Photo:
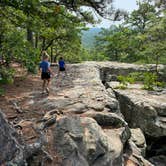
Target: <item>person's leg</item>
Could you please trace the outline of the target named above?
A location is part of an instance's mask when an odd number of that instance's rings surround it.
[[[47,93],[49,94],[49,89],[50,79],[47,79],[47,83],[46,88]]]
[[[65,76],[67,76],[67,72],[65,68],[65,72],[64,70],[65,74]]]
[[[45,89],[46,84],[46,80],[44,79],[43,79],[42,92],[43,94]]]
[[[58,71],[57,77],[59,77],[60,72],[60,68]]]

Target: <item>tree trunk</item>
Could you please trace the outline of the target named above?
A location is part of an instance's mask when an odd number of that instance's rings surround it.
[[[53,46],[51,46],[51,63],[53,63]]]
[[[45,36],[44,38],[43,36],[42,46],[42,50],[45,50],[46,42]]]
[[[32,44],[30,45],[34,46],[33,36],[33,32],[28,28],[27,29],[27,40]]]
[[[38,47],[39,36],[37,32],[35,35],[35,48],[39,48]]]
[[[156,70],[155,68],[156,72],[157,77],[159,73],[158,70],[159,58],[159,57],[158,53],[156,56]]]

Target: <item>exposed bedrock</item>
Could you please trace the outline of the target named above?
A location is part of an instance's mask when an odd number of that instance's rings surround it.
[[[0,155],[0,165],[3,166],[3,165],[8,166],[27,166],[28,162],[28,159],[33,157],[36,154],[41,153],[41,154],[45,152],[42,149],[42,148],[45,143],[45,139],[43,134],[41,134],[41,136],[37,141],[31,144],[26,144],[16,130],[9,124],[4,115],[0,110],[0,113]],[[40,133],[38,133],[39,134],[40,136]]]
[[[54,151],[59,155],[62,162],[61,166],[148,166],[152,166],[153,165],[145,159],[146,155],[147,144],[144,135],[160,140],[161,137],[165,137],[165,122],[166,113],[165,99],[160,96],[152,95],[144,93],[140,95],[135,92],[128,93],[128,91],[114,90],[111,87],[107,89],[102,83],[109,81],[108,74],[112,80],[112,75],[124,74],[125,76],[128,72],[141,71],[147,71],[144,66],[125,64],[110,62],[97,63],[95,62],[86,62],[88,63],[70,65],[68,75],[64,81],[64,85],[59,90],[56,86],[57,77],[52,80],[52,84],[50,88],[51,92],[48,97],[39,98],[39,94],[35,92],[28,96],[26,108],[30,111],[44,110],[47,114],[41,119],[35,119],[38,127],[41,131],[46,130],[51,126],[50,130],[53,132]],[[3,163],[10,163],[20,165],[26,165],[29,158],[33,158],[33,154],[38,153],[42,150],[44,139],[43,137],[33,144],[26,145],[21,141],[20,137],[12,127],[8,123],[0,112],[0,114],[0,142],[0,156],[0,165]],[[158,163],[160,159],[164,161],[163,157],[163,153],[155,152],[155,158],[153,154],[149,156],[151,163]],[[152,139],[152,145],[150,150],[156,147]],[[55,123],[55,127],[51,125]],[[157,149],[161,150],[161,146]],[[34,102],[29,102],[30,99]],[[150,147],[148,143],[148,148]]]
[[[0,113],[0,147],[0,165],[2,165],[6,163],[20,164],[25,164],[24,155],[24,147],[19,138],[19,136],[15,130],[11,127],[10,126],[1,111]]]
[[[154,137],[161,137],[166,136],[166,94],[158,95],[159,96],[155,95],[149,93],[149,92],[141,90],[115,90],[118,99],[120,103],[120,105],[121,111],[125,118],[131,128],[141,128],[144,133],[149,136]]]
[[[123,165],[123,141],[127,141],[131,134],[122,126],[118,130],[110,129],[102,129],[97,123],[94,119],[87,117],[79,117],[73,116],[75,117],[65,117],[59,120],[56,125],[54,134],[55,136],[54,140],[55,142],[55,146],[57,150],[63,159],[62,165],[64,166],[68,165],[75,166],[75,165],[80,166],[119,166]],[[125,131],[126,137],[125,139],[124,137],[122,142],[122,135]]]
[[[126,76],[130,73],[137,72],[141,72],[154,71],[156,70],[156,66],[154,64],[146,65],[129,64],[127,63],[109,62],[99,62],[97,63],[96,63],[100,69],[101,80],[104,82],[116,81],[117,80],[117,76],[120,75]],[[158,68],[160,78],[161,79],[159,80],[166,81],[166,75],[165,77],[166,70],[166,66],[164,65],[159,65]],[[91,62],[87,63],[90,64],[94,64]]]

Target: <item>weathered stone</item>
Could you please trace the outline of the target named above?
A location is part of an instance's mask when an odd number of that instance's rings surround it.
[[[159,156],[155,156],[149,159],[149,161],[155,165],[156,166],[165,166],[166,164],[166,155],[161,155]]]
[[[44,154],[44,157],[47,153],[44,152],[42,148],[45,143],[45,137],[42,131],[36,130],[37,135],[39,135],[39,139],[38,139],[33,143],[29,144],[23,141],[20,134],[19,136],[17,132],[16,132],[14,128],[11,127],[5,118],[1,111],[0,112],[0,156],[0,165],[4,165],[11,166],[15,165],[18,166],[26,166],[27,164],[27,160],[35,155],[40,154]],[[28,128],[32,126],[32,123],[28,121],[23,121],[18,124],[22,129],[23,127],[23,131],[24,133],[24,129],[28,127]]]
[[[136,128],[138,129],[133,129],[129,130],[131,131],[131,139],[141,151],[142,156],[146,157],[145,156],[145,151],[147,146],[146,145],[146,141],[144,136],[141,130],[142,129]]]
[[[87,112],[82,115],[89,117],[90,117],[96,120],[100,126],[107,127],[105,126],[115,128],[126,127],[127,125],[127,124],[121,117],[114,113],[106,112],[96,112],[92,111],[94,112]]]
[[[151,64],[152,65],[144,65],[130,64],[126,63],[110,62],[86,62],[87,65],[94,65],[98,66],[100,69],[100,73],[102,81],[108,82],[112,81],[116,81],[116,79],[114,79],[110,80],[110,76],[114,76],[113,78],[115,78],[115,76],[122,75],[125,76],[129,74],[129,73],[136,72],[140,72],[155,71],[155,65]],[[165,66],[163,65],[159,65],[158,68],[159,72],[160,71],[164,70]],[[161,77],[163,78],[165,77],[164,73],[161,73]]]
[[[147,71],[146,67],[142,65],[108,62],[87,62],[82,64],[69,65],[69,76],[65,77],[61,83],[61,87],[57,87],[56,82],[57,78],[53,79],[49,96],[42,97],[35,92],[31,94],[27,100],[31,100],[25,104],[27,110],[32,110],[40,116],[46,114],[35,126],[40,131],[57,122],[55,126],[54,138],[55,148],[62,158],[62,166],[124,166],[122,165],[131,166],[131,164],[138,166],[152,166],[149,162],[145,160],[143,156],[146,146],[144,138],[140,130],[134,129],[130,130],[125,120],[129,123],[130,127],[134,128],[139,127],[145,133],[153,137],[158,137],[165,136],[166,112],[165,98],[161,98],[161,93],[150,94],[145,91],[141,91],[139,85],[129,86],[130,93],[127,91],[116,90],[116,97],[113,84],[106,81],[115,81],[117,80],[117,75],[127,75],[131,72],[140,71]],[[6,133],[6,128],[3,128],[0,122],[0,129],[1,133],[5,133],[0,136],[0,155],[5,150],[6,150],[0,158],[1,163],[6,162],[18,163],[18,161],[23,165],[26,161],[26,156],[32,156],[32,154],[40,152],[42,146],[39,141],[29,145],[22,145],[14,132],[7,128],[8,132]],[[39,158],[35,158],[37,164],[41,164]],[[54,110],[63,111],[64,114],[58,113]],[[10,151],[5,147],[14,147]],[[157,163],[160,158],[153,160]],[[76,116],[72,117],[72,114],[79,114]],[[152,66],[150,70],[154,70],[154,66]],[[20,108],[23,108],[20,101]],[[20,124],[25,128],[24,123]],[[124,118],[120,111],[121,108]],[[7,143],[3,141],[8,139]],[[163,68],[162,64],[159,68]],[[118,83],[116,81],[114,85]],[[130,138],[132,131],[132,137]]]
[[[126,145],[124,153],[125,164],[126,166],[130,166],[130,162],[131,164],[131,166],[154,166],[153,164],[148,161],[142,156],[141,151],[135,144],[131,139],[130,139]]]
[[[142,131],[146,134],[153,137],[159,137],[166,136],[166,122],[165,124],[166,119],[165,115],[166,105],[166,95],[162,95],[158,96],[150,94],[146,91],[142,90],[134,90],[129,89],[123,90],[116,89],[115,91],[120,103],[121,111],[125,118],[131,128],[141,128]]]
[[[0,112],[0,146],[0,165],[11,162],[11,163],[20,164],[25,164],[25,162],[23,158],[25,156],[23,156],[24,154],[23,147],[20,142],[19,137],[19,136],[14,129],[10,127],[3,114]]]
[[[76,103],[67,107],[66,108],[65,112],[68,112],[76,114],[80,114],[86,112],[86,110],[87,110],[85,105],[82,103],[78,103],[80,102]]]
[[[45,111],[50,111],[56,109],[76,114],[80,114],[92,109],[98,112],[104,111],[105,109],[110,110],[110,112],[120,113],[118,102],[115,97],[113,99],[105,88],[101,81],[100,74],[100,67],[93,64],[88,64],[84,63],[86,64],[72,65],[71,66],[71,70],[73,70],[77,67],[77,76],[76,76],[71,80],[69,80],[69,78],[64,79],[64,83],[66,79],[67,80],[72,84],[72,87],[68,88],[62,88],[61,92],[56,97],[52,96],[51,95],[46,98],[42,98],[39,102],[34,102],[33,106],[35,110],[39,110],[43,109]],[[56,91],[55,87],[50,87],[55,91]]]
[[[98,124],[93,119],[85,117],[81,118],[77,117],[64,117],[57,122],[54,135],[55,146],[58,152],[63,159],[62,165],[67,166],[65,165],[76,166],[74,165],[83,166],[121,166],[123,162],[122,154],[123,150],[123,145],[120,139],[120,137],[117,141],[118,136],[116,136],[115,132],[107,134],[104,133],[104,132]]]

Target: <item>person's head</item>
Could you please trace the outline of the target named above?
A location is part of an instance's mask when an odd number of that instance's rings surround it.
[[[60,57],[59,60],[63,60],[63,57]]]
[[[43,50],[42,55],[43,60],[45,60],[45,61],[49,60],[49,56],[45,50],[44,52]]]

